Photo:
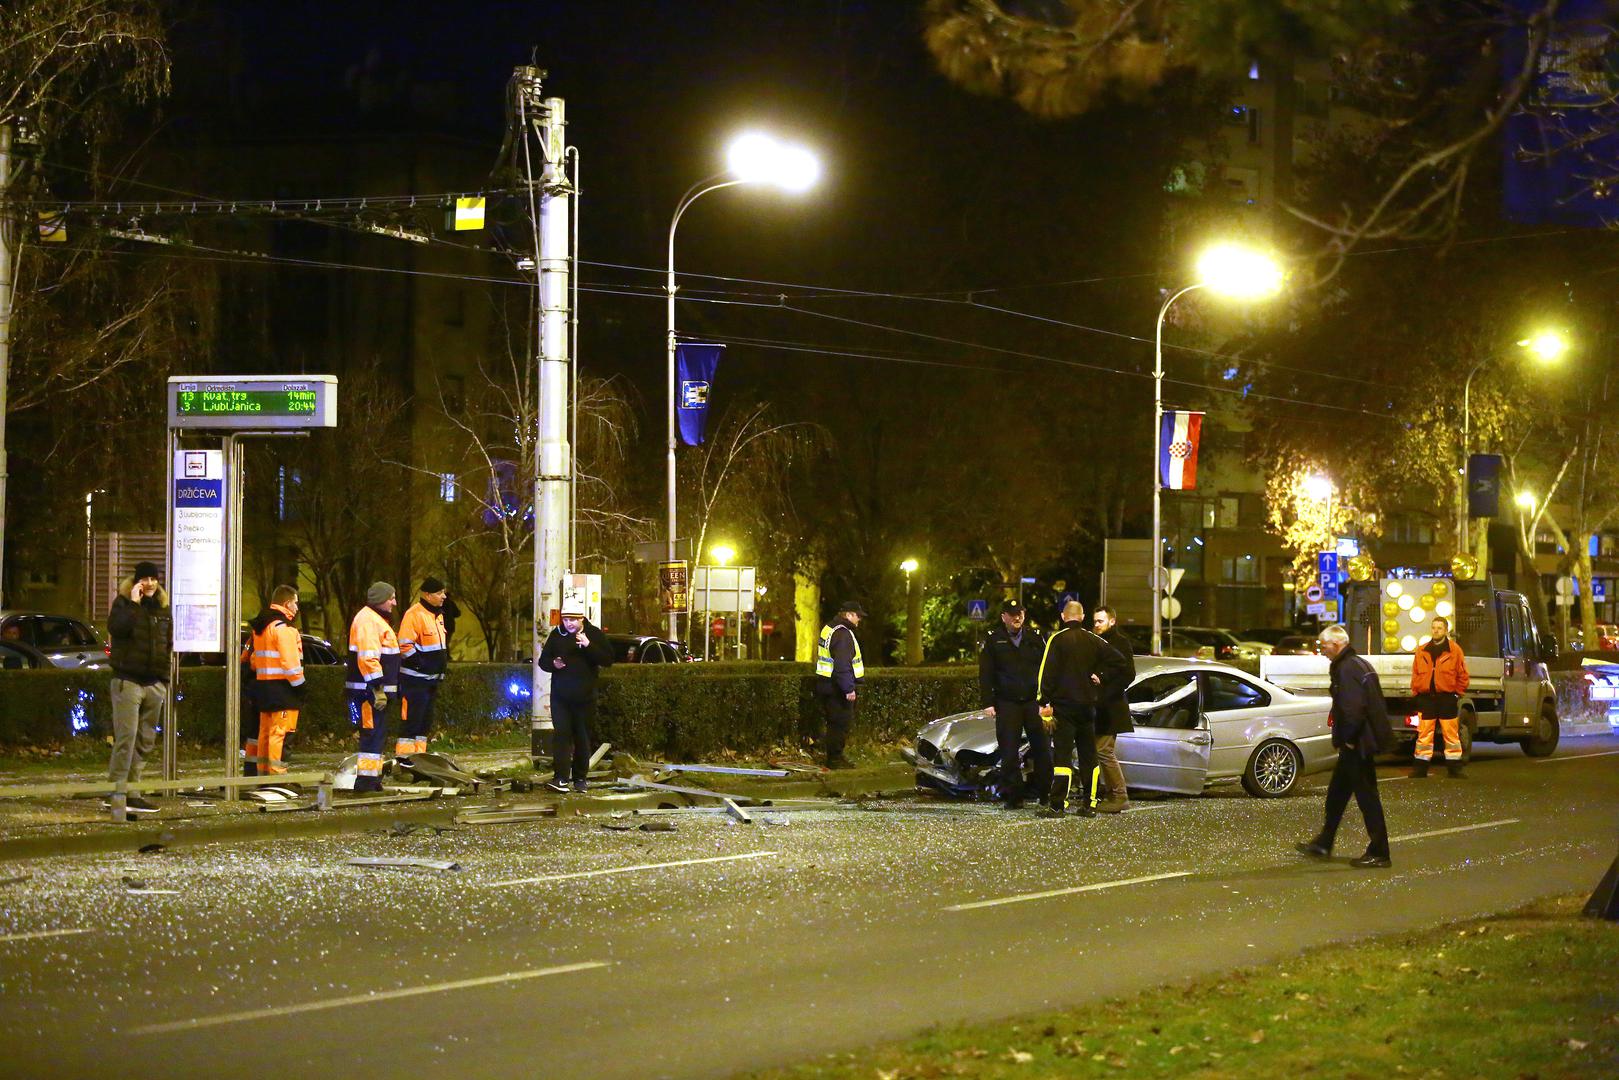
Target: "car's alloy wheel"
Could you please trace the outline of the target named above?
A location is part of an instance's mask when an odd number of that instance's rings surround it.
[[[1279,740],[1265,743],[1258,748],[1250,759],[1243,778],[1244,787],[1254,796],[1264,798],[1275,798],[1287,795],[1297,787],[1301,772],[1301,761],[1298,751],[1288,743]]]

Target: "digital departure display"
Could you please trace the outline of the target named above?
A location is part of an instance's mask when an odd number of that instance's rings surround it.
[[[297,376],[241,376],[229,379],[188,377],[172,377],[168,382],[168,422],[172,429],[264,430],[269,429],[336,427],[337,380],[333,375]]]
[[[176,403],[177,412],[183,415],[266,415],[289,416],[315,414],[317,407],[317,393],[313,390],[289,390],[215,390],[179,391]]]

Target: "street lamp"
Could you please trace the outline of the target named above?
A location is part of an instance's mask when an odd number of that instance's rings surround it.
[[[1467,469],[1469,457],[1470,427],[1470,386],[1473,378],[1483,366],[1502,354],[1489,354],[1477,361],[1470,369],[1464,381],[1464,421],[1461,443],[1462,465],[1462,495],[1457,507],[1457,541],[1459,552],[1468,552],[1470,548],[1468,533],[1468,510]],[[1540,330],[1529,337],[1519,340],[1516,344],[1541,363],[1557,363],[1572,347],[1572,342],[1564,331],[1553,328]]]
[[[909,557],[902,561],[899,567],[906,575],[907,613],[906,654],[906,664],[912,666],[919,665],[922,661],[921,634],[921,611],[920,594],[914,587],[913,575],[920,569],[920,563],[915,557]]]
[[[674,257],[676,231],[683,214],[698,198],[712,191],[743,184],[767,183],[794,194],[808,189],[819,177],[820,167],[817,158],[805,148],[783,143],[763,133],[749,132],[734,139],[727,150],[727,169],[695,184],[683,196],[674,212],[668,232],[666,298],[667,482],[667,560],[676,561],[677,526],[676,455],[677,440],[676,355],[677,346],[675,308],[677,288]],[[678,613],[669,612],[669,637],[678,636]]]
[[[735,549],[730,545],[722,543],[711,547],[710,551],[711,563],[722,567],[727,566],[736,555]]]
[[[1204,288],[1231,299],[1254,300],[1271,297],[1281,290],[1284,273],[1279,264],[1266,254],[1233,243],[1219,243],[1205,250],[1196,263],[1196,280],[1171,294],[1162,304],[1156,319],[1154,385],[1153,460],[1152,592],[1151,653],[1161,655],[1161,595],[1163,584],[1159,579],[1163,563],[1161,509],[1161,486],[1160,459],[1162,452],[1163,325],[1168,311],[1176,299],[1196,289]]]
[[[1523,511],[1531,512],[1535,510],[1538,502],[1537,498],[1531,491],[1525,490],[1521,490],[1517,492],[1514,500],[1516,505]]]

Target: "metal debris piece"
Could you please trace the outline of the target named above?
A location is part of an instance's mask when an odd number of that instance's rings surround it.
[[[739,824],[753,824],[753,818],[731,798],[725,798],[724,807],[727,814]]]
[[[748,776],[784,777],[791,775],[788,769],[782,768],[751,768],[695,764],[657,764],[656,769],[672,773],[709,773]]]
[[[760,802],[747,796],[729,794],[705,789],[670,785],[652,781],[644,776],[636,775],[625,781],[630,787],[684,794],[721,800],[732,799],[738,802],[753,805]]]
[[[348,865],[369,869],[410,869],[414,868],[427,869],[441,872],[460,870],[460,865],[454,861],[425,859],[412,857],[393,858],[382,857],[358,857],[347,860]]]
[[[166,850],[167,845],[159,842],[154,842],[143,845],[137,849],[138,853],[143,854],[155,854]]]
[[[602,823],[602,827],[614,831],[634,831],[637,827],[632,821],[610,820]]]
[[[640,831],[649,832],[675,832],[677,827],[674,821],[664,819],[653,819],[642,823],[639,827]]]
[[[779,815],[762,815],[760,821],[764,824],[774,826],[790,826],[791,822],[789,818]]]
[[[687,806],[679,807],[639,808],[628,812],[636,816],[672,816],[676,817],[695,814],[704,815],[723,815],[728,814],[728,810],[723,806]]]
[[[398,776],[409,775],[429,785],[440,788],[477,789],[482,782],[476,775],[464,769],[445,754],[423,752],[411,755],[407,758],[396,758],[392,761],[394,774]]]
[[[334,805],[346,807],[369,806],[400,802],[432,800],[438,797],[441,790],[435,788],[423,793],[393,794],[350,796],[334,801]]]
[[[459,812],[453,817],[454,824],[497,824],[527,822],[556,816],[556,806],[544,806],[517,808],[494,807],[488,808],[471,808]]]
[[[589,760],[587,771],[594,771],[601,760],[611,749],[612,743],[602,743],[595,751]]]

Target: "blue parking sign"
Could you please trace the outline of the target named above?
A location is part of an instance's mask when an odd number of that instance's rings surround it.
[[[1339,597],[1338,556],[1336,551],[1318,551],[1318,577],[1324,601],[1333,601]]]

